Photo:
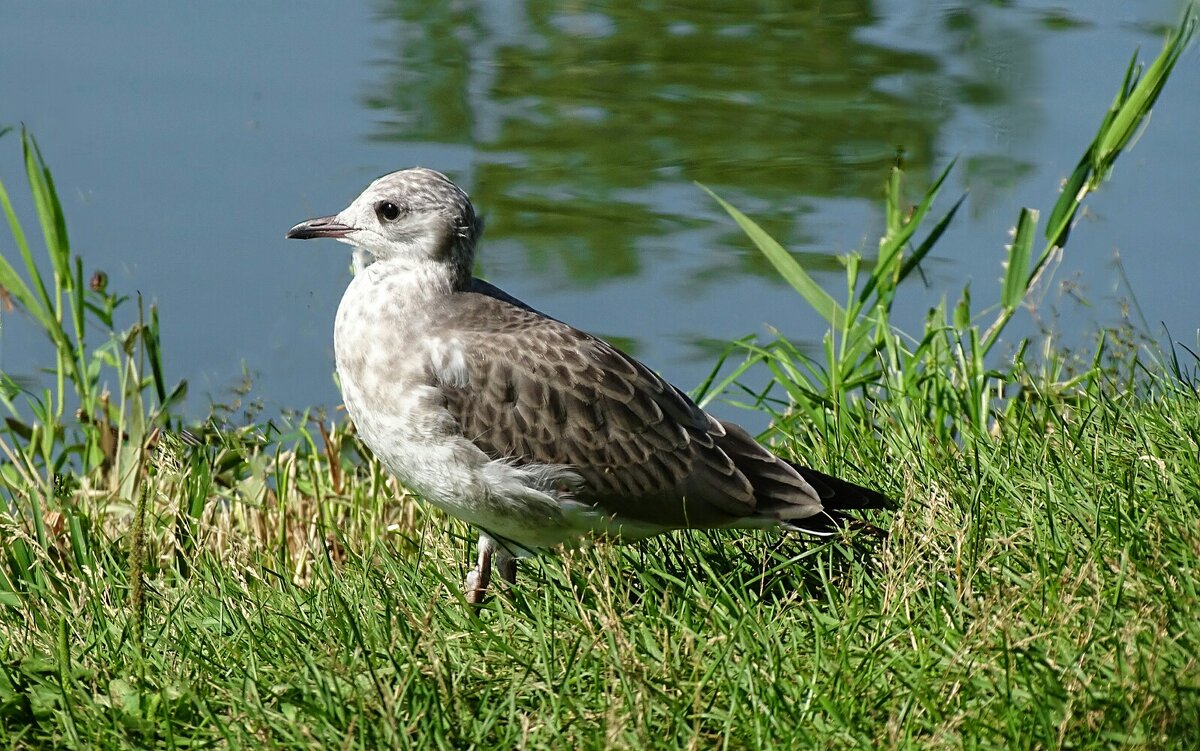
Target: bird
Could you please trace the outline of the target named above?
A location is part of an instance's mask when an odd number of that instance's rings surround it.
[[[466,578],[464,596],[470,604],[484,603],[494,572],[511,586],[516,582],[516,559],[593,538],[629,542],[677,529],[778,528],[830,535],[853,518],[846,512],[889,507],[892,501],[881,493],[777,456],[735,423],[715,418],[644,364],[609,343],[539,311],[473,274],[474,256],[484,228],[467,193],[438,171],[417,167],[386,174],[374,181],[340,213],[299,222],[285,233],[288,239],[332,238],[353,247],[356,271],[340,302],[333,325],[336,369],[344,404],[362,441],[399,481],[419,498],[478,529],[477,562]]]

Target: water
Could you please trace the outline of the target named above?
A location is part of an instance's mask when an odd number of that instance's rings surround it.
[[[735,11],[722,2],[572,5],[552,3],[184,4],[71,5],[8,2],[0,12],[5,37],[0,45],[0,126],[24,123],[38,139],[57,179],[75,249],[119,291],[138,291],[159,305],[169,374],[189,379],[196,413],[210,399],[225,399],[245,368],[268,409],[336,404],[331,337],[333,314],[350,273],[343,245],[287,242],[283,231],[302,218],[339,211],[376,175],[418,164],[446,171],[470,192],[488,221],[479,270],[494,282],[553,315],[618,342],[685,389],[701,383],[727,340],[777,329],[799,342],[817,342],[825,329],[693,181],[707,185],[758,220],[841,296],[838,253],[872,250],[882,226],[882,186],[888,167],[902,152],[914,198],[953,157],[960,159],[941,205],[970,190],[964,210],[897,314],[914,331],[928,306],[972,283],[977,303],[996,300],[1003,244],[1022,204],[1048,209],[1107,108],[1135,47],[1151,58],[1183,5],[1173,0],[992,3],[834,0],[800,11],[781,1]],[[1182,60],[1141,142],[1119,162],[1114,181],[1092,200],[1056,279],[1091,302],[1081,306],[1059,286],[1050,287],[1038,311],[1076,341],[1117,318],[1133,293],[1152,328],[1193,344],[1200,319],[1194,286],[1200,220],[1195,123],[1200,121],[1200,68],[1194,48]],[[32,325],[21,314],[1,313],[0,367],[26,375],[49,359]],[[0,138],[0,172],[31,230],[34,216],[24,193],[18,138]],[[1118,252],[1129,287],[1112,261]]]

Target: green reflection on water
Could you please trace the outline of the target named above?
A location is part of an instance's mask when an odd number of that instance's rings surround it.
[[[397,32],[381,63],[380,81],[366,101],[381,113],[376,139],[465,145],[474,151],[473,189],[487,188],[490,241],[509,240],[528,254],[530,268],[560,267],[565,280],[579,284],[640,273],[639,251],[656,238],[719,218],[692,193],[691,180],[706,183],[760,218],[765,228],[791,248],[817,250],[806,220],[819,198],[855,198],[877,204],[885,171],[900,151],[916,186],[925,182],[936,159],[940,132],[958,100],[987,107],[1005,99],[1004,81],[989,77],[987,64],[950,74],[936,54],[889,46],[866,32],[877,22],[871,2],[840,0],[798,10],[783,2],[758,3],[751,12],[720,2],[570,5],[532,0],[503,8],[398,2],[383,10]],[[769,267],[754,254],[737,253],[719,273],[770,275]],[[945,21],[962,40],[977,32],[968,14],[947,14]],[[736,232],[723,231],[713,240],[728,247],[745,247]],[[992,170],[1021,173],[1020,165],[996,165],[1004,156],[989,155]]]

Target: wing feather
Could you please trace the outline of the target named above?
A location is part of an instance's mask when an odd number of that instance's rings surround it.
[[[667,526],[721,526],[749,516],[800,518],[822,511],[820,500],[798,471],[760,446],[739,427],[713,419],[677,389],[632,358],[603,341],[535,311],[485,283],[476,281],[473,289],[449,296],[436,317],[437,327],[462,345],[467,378],[443,379],[439,384],[447,409],[466,436],[489,457],[524,464],[567,465],[584,479],[574,498],[595,505],[606,513]]]
[[[585,481],[575,496],[611,512],[669,524],[684,522],[682,498],[697,467],[717,462],[722,480],[712,487],[724,491],[735,471],[729,458],[715,450],[708,430],[722,427],[654,373],[601,340],[498,296],[468,292],[454,296],[438,322],[462,345],[467,372],[465,384],[444,380],[439,384],[448,410],[468,438],[490,457],[525,464],[571,465]],[[741,492],[730,509],[689,500],[688,515],[716,523],[733,509],[738,517],[753,511],[753,496]]]

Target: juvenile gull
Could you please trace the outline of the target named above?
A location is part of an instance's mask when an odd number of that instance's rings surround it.
[[[483,228],[466,193],[439,172],[415,167],[378,178],[340,214],[303,221],[286,232],[289,239],[335,238],[373,261],[360,267],[341,300],[334,329],[336,365],[345,404],[364,442],[402,483],[427,502],[479,528],[478,563],[465,582],[468,602],[482,602],[494,568],[508,582],[515,582],[515,558],[592,535],[630,541],[679,528],[785,528],[822,533],[846,521],[845,510],[884,507],[889,501],[881,494],[782,459],[762,447],[740,426],[711,417],[678,389],[614,346],[539,312],[472,274],[474,250]]]

